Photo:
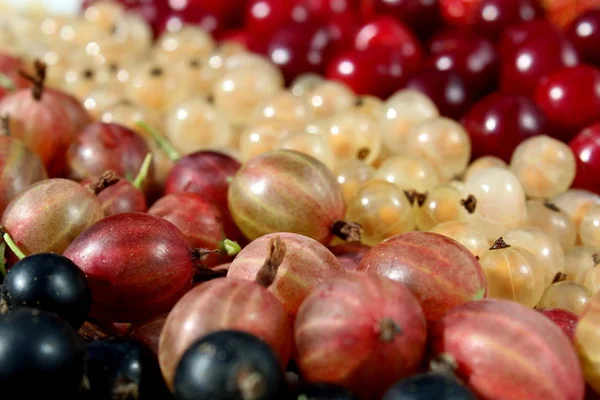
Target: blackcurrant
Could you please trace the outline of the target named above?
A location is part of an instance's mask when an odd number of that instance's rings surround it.
[[[293,399],[312,400],[359,400],[350,390],[340,386],[328,383],[311,383],[302,386],[297,392]]]
[[[382,400],[476,400],[475,395],[464,385],[460,381],[450,374],[440,373],[425,373],[410,377],[399,382],[390,388],[384,396]]]
[[[91,343],[87,346],[86,374],[88,383],[85,400],[100,400],[117,398],[122,399],[167,399],[172,398],[166,386],[154,353],[144,344],[132,338],[124,337],[102,339]]]
[[[256,337],[244,332],[229,330],[215,332],[207,335],[194,342],[186,351],[180,361],[176,370],[174,382],[174,392],[176,400],[270,400],[279,398],[283,380],[278,358],[268,345]]]
[[[4,296],[9,308],[22,306],[40,309],[52,312],[64,319],[77,329],[86,321],[91,304],[91,298],[90,291],[85,274],[69,259],[61,255],[52,253],[38,253],[24,258],[17,262],[8,272],[4,281]]]
[[[84,344],[73,327],[53,314],[40,310],[21,307],[10,311],[0,317],[0,386],[5,394],[10,394],[11,398],[28,399],[44,398],[51,399],[75,399],[82,384],[84,369]]]

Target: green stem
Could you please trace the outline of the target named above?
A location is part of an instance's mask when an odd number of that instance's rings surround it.
[[[133,182],[133,186],[141,190],[142,185],[147,177],[152,161],[153,157],[152,153],[148,153],[145,158],[141,167],[138,173]]]
[[[137,121],[136,124],[138,126],[152,136],[152,137],[157,144],[173,162],[180,158],[180,154],[165,138],[161,136],[159,132],[144,121]]]
[[[220,251],[222,251],[226,252],[228,256],[234,256],[238,254],[241,250],[241,246],[236,242],[229,239],[224,239],[220,244]]]
[[[20,259],[22,259],[26,257],[26,256],[21,250],[18,246],[13,240],[11,236],[7,233],[6,232],[3,236],[4,241],[15,255]]]
[[[1,243],[0,241],[0,272],[4,277],[6,274],[6,270],[4,258],[5,258],[5,252],[6,244],[3,240]]]
[[[10,92],[15,91],[16,87],[13,80],[6,75],[2,73],[0,73],[0,87]]]

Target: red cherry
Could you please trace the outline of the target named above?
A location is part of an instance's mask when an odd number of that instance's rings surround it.
[[[575,155],[577,164],[575,180],[572,185],[573,188],[579,188],[588,190],[600,194],[600,174],[597,172],[600,171],[600,122],[583,130],[576,136],[572,139],[569,145]]]
[[[493,89],[495,85],[498,66],[498,56],[493,45],[489,40],[461,32],[443,32],[432,39],[429,46],[432,55],[426,62],[427,66],[443,71],[454,71],[458,73],[473,93],[481,94],[486,93]]]
[[[356,15],[359,8],[359,0],[297,0],[296,3],[300,6],[304,7],[309,14],[310,14],[315,18],[323,20],[327,19],[337,14],[351,13]]]
[[[546,38],[554,38],[557,40],[565,39],[565,37],[561,30],[555,25],[549,21],[543,19],[523,23],[509,27],[503,32],[498,48],[501,57],[505,57],[515,51],[525,42],[531,39]]]
[[[418,64],[422,57],[422,50],[420,44],[409,28],[389,17],[378,17],[363,25],[356,35],[355,42],[355,49],[362,50],[379,46],[389,47],[399,51],[404,58],[413,65]]]
[[[482,0],[440,0],[441,13],[445,21],[456,26],[468,26],[474,18],[477,11],[477,7]]]
[[[535,101],[547,118],[549,126],[552,130],[551,134],[558,138],[568,141],[585,127],[600,120],[600,69],[585,65],[581,65],[571,68],[563,68],[549,75],[538,83],[535,93]]]
[[[271,0],[249,0],[247,5],[245,17],[245,28],[258,37],[270,38],[278,29],[292,21],[292,13],[294,6],[291,1]]]
[[[328,65],[326,74],[327,78],[343,82],[351,88],[356,94],[369,94],[385,98],[389,96],[403,86],[412,70],[411,66],[398,51],[384,47],[372,47],[362,51],[353,49],[343,53]]]
[[[330,46],[329,44],[328,54],[326,54],[327,61],[345,51],[354,47],[354,39],[361,25],[361,20],[358,14],[350,12],[347,12],[342,14],[334,14],[326,21],[326,27],[329,34]]]
[[[571,67],[577,65],[579,61],[578,55],[573,45],[565,39],[558,39],[551,37],[543,37],[529,40],[520,45],[518,49],[511,54],[504,57],[501,67],[500,81],[502,92],[531,96],[540,78],[563,67]]]
[[[471,18],[470,25],[474,31],[490,39],[494,40],[498,38],[507,26],[522,22],[534,20],[543,16],[544,13],[539,0],[480,0],[477,5]]]
[[[513,151],[519,143],[530,137],[545,133],[544,124],[544,116],[531,100],[523,96],[505,94],[501,93],[493,93],[476,104],[463,118],[463,124],[470,136],[472,144],[472,156],[475,158],[486,155],[491,155],[499,157],[509,163]]]
[[[573,42],[579,53],[585,61],[594,65],[600,68],[600,9],[594,9],[586,12],[581,15],[570,24],[566,30],[567,37]]]
[[[452,71],[440,71],[433,69],[426,69],[419,72],[408,81],[406,88],[414,89],[422,92],[428,96],[436,105],[441,115],[454,119],[459,119],[469,109],[473,102],[473,95],[468,91],[464,82],[458,74]]]
[[[174,10],[181,10],[189,6],[196,7],[201,7],[209,13],[230,24],[240,22],[243,17],[243,11],[247,0],[229,0],[225,1],[221,0],[169,0],[170,7]]]
[[[302,73],[311,72],[323,74],[324,68],[324,55],[329,43],[329,33],[322,25],[309,23],[295,23],[284,27],[277,31],[269,42],[267,53],[273,63],[277,65],[282,71],[287,82],[291,81],[297,76]]]
[[[388,15],[408,25],[415,32],[421,36],[429,36],[437,27],[441,26],[441,17],[438,1],[422,0],[374,0],[374,12],[378,15]]]

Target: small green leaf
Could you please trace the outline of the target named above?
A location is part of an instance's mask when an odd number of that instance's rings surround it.
[[[473,300],[482,300],[484,297],[486,292],[485,288],[482,288],[476,292],[472,299]]]
[[[228,255],[229,256],[234,256],[238,254],[241,250],[241,249],[240,245],[236,242],[229,239],[225,239],[222,243],[222,248]]]

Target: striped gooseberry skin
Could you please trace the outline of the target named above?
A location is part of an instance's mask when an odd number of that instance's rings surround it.
[[[146,212],[148,209],[146,198],[143,192],[128,181],[123,179],[118,182],[106,188],[97,194],[97,200],[101,203],[105,216],[110,216],[123,213],[140,212]]]
[[[0,136],[0,216],[2,215],[9,202],[30,185],[34,183],[48,178],[45,168],[38,156],[27,149],[23,142],[15,138],[8,136]]]
[[[219,249],[220,241],[226,239],[221,214],[217,206],[199,194],[193,193],[180,192],[167,195],[156,201],[148,211],[149,214],[161,217],[174,224],[185,236],[191,248],[201,248],[209,250]],[[221,252],[206,255],[202,260],[202,264],[207,267],[213,267],[229,259]]]
[[[84,231],[63,253],[79,266],[87,276],[92,295],[92,304],[90,316],[99,320],[114,322],[140,322],[169,311],[182,295],[192,287],[193,269],[191,250],[183,234],[171,223],[159,217],[141,213],[126,213],[104,218]]]
[[[425,317],[418,301],[408,288],[402,284],[380,275],[361,272],[350,272],[329,280],[316,288],[301,305],[295,324],[295,341],[298,354],[296,358],[303,378],[310,382],[332,382],[349,388],[362,399],[380,399],[383,393],[395,382],[418,371],[425,352],[427,334]]]
[[[336,257],[325,246],[311,238],[299,234],[283,232],[265,235],[249,243],[236,257],[230,266],[228,272],[228,278],[239,278],[255,281],[260,270],[270,253],[270,241],[278,237],[284,242],[286,250],[283,261],[279,267],[274,281],[268,289],[279,300],[290,317],[295,317],[301,304],[313,289],[322,282],[345,272]]]
[[[41,181],[30,186],[9,203],[2,217],[1,224],[24,253],[28,255],[41,252],[51,252],[60,254],[87,228],[105,216],[100,204],[93,193],[77,183],[66,179],[55,178]]]
[[[217,330],[232,329],[244,331],[257,336],[271,346],[279,357],[282,367],[286,366],[290,356],[292,344],[292,330],[288,316],[275,296],[262,286],[255,282],[227,277],[209,281],[197,286],[180,299],[168,315],[159,340],[159,364],[168,385],[172,387],[175,370],[181,357],[188,347],[199,338]]]
[[[43,92],[41,97],[38,101],[32,94],[31,89],[22,89],[3,98],[0,104],[0,115],[8,115],[10,119],[10,129],[11,135],[22,140],[27,147],[41,158],[50,177],[56,177],[63,176],[66,171],[66,155],[68,147],[75,138],[76,131],[62,101],[50,91]]]
[[[454,240],[439,234],[428,232],[409,232],[391,237],[371,249],[364,257],[357,270],[378,273],[405,284],[418,297],[428,321],[435,321],[452,308],[469,301],[486,297],[487,293],[487,283],[482,269],[477,259],[467,248]]]
[[[344,219],[346,208],[341,188],[334,176],[323,163],[309,156],[291,150],[276,150],[256,157],[244,164],[231,183],[228,195],[228,203],[234,220],[246,237],[251,240],[270,233],[279,232],[293,232],[310,237],[324,244],[328,244],[332,238],[332,229],[335,221]]]
[[[70,177],[77,180],[98,176],[109,169],[119,176],[132,179],[136,176],[146,156],[150,151],[146,143],[136,132],[118,124],[96,122],[86,126],[79,134],[68,150],[68,160]]]
[[[511,301],[495,299],[486,299],[466,303],[451,310],[436,323],[431,330],[430,340],[433,355],[445,354],[454,360],[458,366],[456,373],[482,400],[528,399],[533,400],[583,400],[585,387],[582,372],[574,347],[569,339],[556,324],[537,311]]]

